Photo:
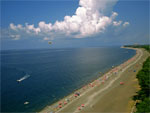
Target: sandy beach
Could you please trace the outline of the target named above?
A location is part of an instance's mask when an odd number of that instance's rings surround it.
[[[149,53],[143,49],[135,49],[137,54],[130,59],[122,64],[118,66],[113,68],[102,76],[101,75],[98,79],[76,91],[64,98],[58,102],[57,102],[52,105],[45,107],[40,113],[64,113],[66,112],[71,113],[82,112],[80,113],[95,112],[99,112],[97,113],[104,112],[126,112],[131,113],[134,109],[134,101],[132,101],[132,97],[136,92],[139,88],[137,78],[136,80],[136,75],[138,71],[142,68],[143,63],[149,55]],[[132,48],[126,48],[129,49],[134,49]]]

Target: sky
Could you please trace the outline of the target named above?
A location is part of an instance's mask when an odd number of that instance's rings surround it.
[[[89,47],[110,46],[114,46],[130,44],[149,44],[149,6],[150,4],[148,0],[86,0],[51,0],[43,1],[37,0],[17,1],[13,0],[9,1],[3,0],[1,3],[1,38],[0,36],[2,50],[13,49],[23,49],[46,48],[60,48]],[[50,40],[53,44],[47,44]]]

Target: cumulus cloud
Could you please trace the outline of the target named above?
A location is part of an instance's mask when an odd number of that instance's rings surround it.
[[[124,22],[123,26],[125,27],[131,24],[128,22]]]
[[[16,39],[20,37],[21,33],[25,33],[29,35],[38,35],[42,36],[44,40],[46,40],[51,39],[46,37],[57,37],[61,35],[67,36],[75,38],[82,38],[90,36],[95,34],[104,32],[107,27],[107,26],[111,25],[118,26],[123,22],[121,21],[115,21],[116,16],[118,16],[118,13],[116,12],[112,12],[110,16],[105,16],[104,13],[108,8],[113,7],[113,5],[118,1],[116,0],[80,0],[79,2],[79,6],[76,10],[74,15],[70,16],[65,16],[63,21],[56,21],[54,24],[50,23],[46,23],[43,21],[39,22],[38,27],[34,27],[34,25],[28,25],[27,23],[23,26],[19,24],[18,25],[14,25],[12,22],[10,25],[10,29],[14,31],[16,33],[18,33],[18,35],[11,35]],[[125,26],[130,25],[128,24],[130,23],[126,22],[122,25]]]
[[[10,38],[11,36],[13,40],[19,40],[20,39],[20,35],[10,35]]]
[[[116,26],[118,26],[122,24],[122,21],[118,21],[117,23],[117,21],[113,21],[113,25]]]

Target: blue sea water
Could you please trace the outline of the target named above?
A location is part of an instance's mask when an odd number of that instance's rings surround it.
[[[71,93],[75,90],[90,82],[95,79],[99,76],[99,72],[105,72],[109,70],[113,65],[115,66],[120,64],[135,55],[135,50],[124,49],[119,47],[102,47],[100,48],[84,48],[50,49],[28,50],[13,50],[1,51],[1,108],[2,112],[33,112],[38,111],[45,107],[46,105],[51,104],[66,96]],[[20,82],[16,81],[27,75],[31,75]],[[27,105],[23,105],[27,101],[30,103]]]

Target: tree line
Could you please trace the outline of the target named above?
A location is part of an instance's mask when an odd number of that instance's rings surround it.
[[[150,113],[150,58],[149,56],[143,64],[142,68],[138,73],[136,76],[137,80],[138,79],[140,87],[140,89],[134,97],[133,95],[133,100],[137,102],[136,105],[136,113]],[[140,48],[143,48],[149,52],[150,52],[150,45],[127,45],[123,47],[127,47]]]
[[[150,113],[150,58],[149,56],[143,64],[142,68],[138,73],[136,76],[137,80],[138,79],[140,87],[140,89],[134,97],[133,95],[133,100],[136,101],[136,112],[134,113]],[[150,45],[125,45],[124,47],[142,48],[143,48],[149,52],[150,54]]]
[[[150,112],[150,93],[149,95],[150,91],[150,77],[149,79],[150,75],[150,57],[148,57],[146,61],[143,63],[143,67],[142,68],[138,73],[136,76],[139,82],[140,88],[140,89],[137,93],[133,98],[134,101],[137,101],[136,106],[136,113],[146,113]]]
[[[123,47],[128,47],[139,48],[143,48],[149,52],[150,52],[150,45],[126,45]]]

